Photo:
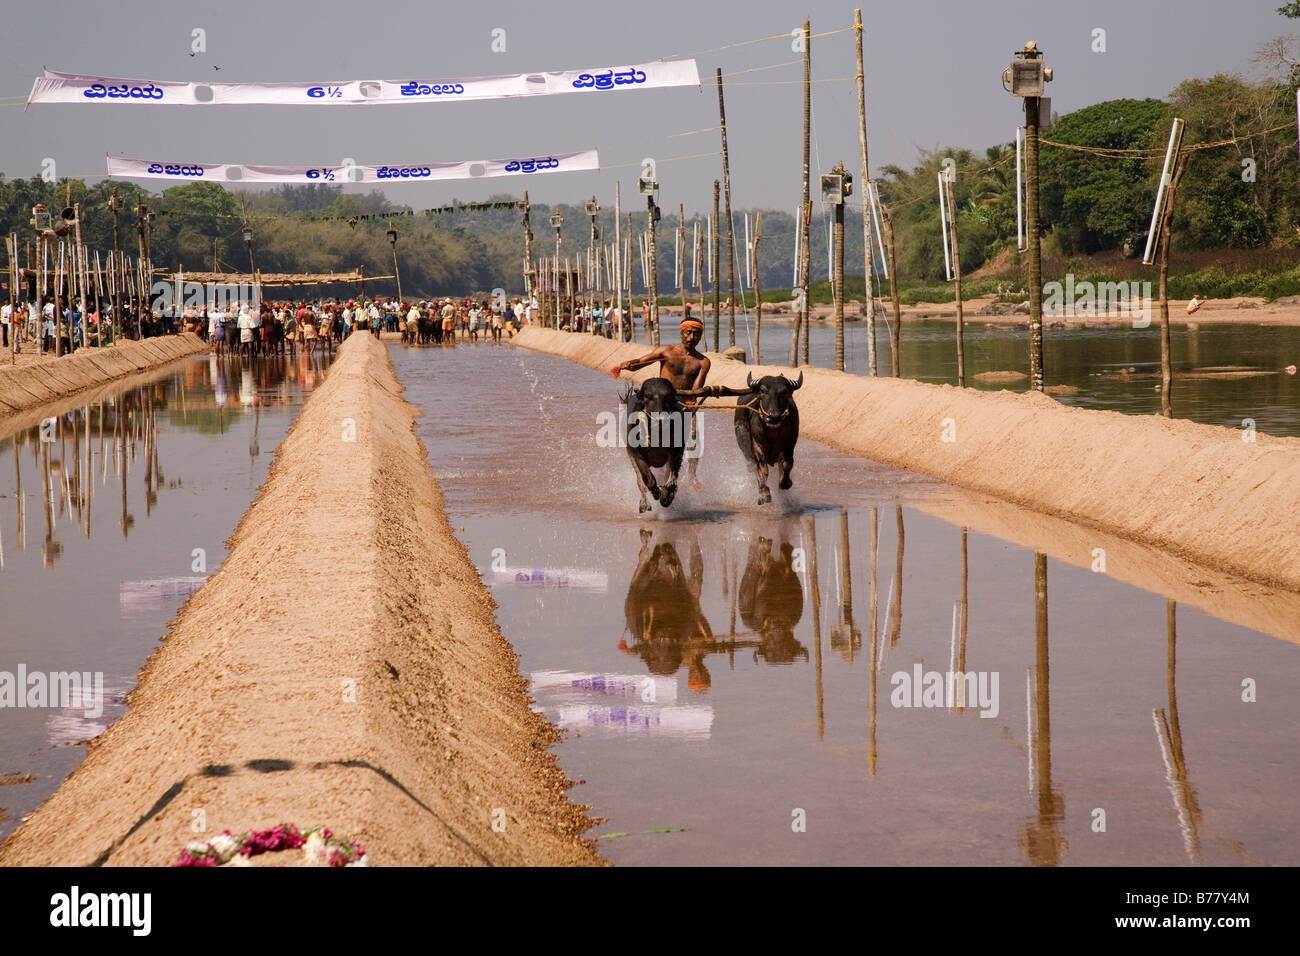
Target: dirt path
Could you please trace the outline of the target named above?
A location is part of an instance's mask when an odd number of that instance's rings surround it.
[[[0,356],[0,413],[7,417],[18,412],[32,410],[51,402],[69,397],[89,388],[152,369],[188,355],[207,351],[208,345],[191,332],[179,335],[155,337],[138,341],[124,341],[112,347],[80,349],[69,355],[37,361],[31,355],[29,363],[12,366],[2,360],[8,356]]]
[[[1300,591],[1300,538],[1294,518],[1300,511],[1300,439],[1255,435],[1247,442],[1241,431],[1177,420],[1067,407],[1040,393],[988,392],[885,378],[873,379],[806,367],[804,387],[798,393],[802,434],[841,450],[923,474],[1132,541],[1166,550],[1181,558],[1259,582]],[[516,336],[515,344],[561,356],[602,371],[645,352],[646,346],[533,328]],[[779,367],[743,365],[714,354],[709,383],[743,387],[746,374],[774,374]],[[653,367],[630,377],[639,381],[655,373]]]
[[[187,602],[129,698],[129,712],[93,743],[84,764],[0,848],[3,865],[170,865],[203,822],[205,836],[265,828],[283,821],[305,827],[321,824],[363,843],[373,865],[484,864],[599,864],[590,842],[581,836],[592,820],[566,798],[566,779],[547,748],[556,740],[552,726],[531,710],[516,656],[495,625],[493,602],[448,524],[441,494],[383,345],[366,335],[345,341],[337,360],[279,449],[267,484],[232,536],[229,555],[218,573]]]

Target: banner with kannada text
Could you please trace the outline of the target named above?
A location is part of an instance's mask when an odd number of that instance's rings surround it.
[[[403,181],[464,180],[544,173],[599,170],[598,151],[594,150],[521,158],[396,165],[366,165],[276,166],[237,164],[164,163],[145,160],[108,157],[107,165],[109,177],[145,179],[167,179],[232,183],[288,183],[299,184],[322,183],[389,183]]]
[[[687,59],[581,71],[565,71],[468,78],[406,81],[360,80],[325,83],[287,82],[194,82],[126,79],[47,71],[35,80],[28,103],[59,103],[188,105],[352,105],[485,100],[567,93],[599,93],[626,90],[700,85],[695,59]]]

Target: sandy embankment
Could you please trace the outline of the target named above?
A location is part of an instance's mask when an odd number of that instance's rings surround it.
[[[165,640],[146,665],[125,715],[92,744],[84,764],[0,848],[0,865],[170,864],[196,835],[192,827],[202,809],[206,835],[266,828],[286,820],[302,827],[323,824],[366,845],[372,864],[592,864],[600,861],[582,834],[592,821],[567,799],[565,777],[548,750],[557,732],[530,708],[516,655],[495,625],[493,602],[448,523],[440,494],[384,346],[369,336],[352,336],[278,451],[267,483],[236,529],[223,567],[183,607]]]
[[[1067,407],[1039,393],[988,392],[885,378],[874,379],[808,367],[798,397],[803,435],[844,451],[941,479],[949,483],[1170,552],[1183,559],[1256,581],[1300,591],[1300,537],[1294,523],[1300,511],[1300,440],[1258,434],[1254,442],[1243,441],[1241,431],[1183,421]],[[645,346],[530,327],[513,340],[515,344],[561,356],[602,371],[645,352]],[[711,384],[743,386],[747,372],[766,374],[782,371],[776,366],[747,366],[712,354]],[[648,368],[632,377],[639,381],[655,372]]]
[[[0,355],[0,413],[6,416],[35,408],[95,386],[154,368],[183,357],[208,350],[208,345],[191,332],[178,335],[150,338],[137,341],[124,341],[112,347],[80,349],[70,355],[15,366],[6,365],[7,355]]]

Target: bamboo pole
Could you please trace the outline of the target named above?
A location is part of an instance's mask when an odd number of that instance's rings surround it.
[[[686,300],[685,235],[684,204],[679,203],[679,220],[677,232],[677,246],[679,250],[677,257],[678,267],[677,281],[680,300],[682,308],[682,320],[686,318],[687,305]]]
[[[717,179],[713,182],[713,227],[711,231],[712,247],[712,262],[714,326],[714,352],[720,352],[720,236],[721,230],[719,201],[720,197],[720,183]]]
[[[729,316],[728,337],[728,348],[735,348],[735,257],[729,167],[729,159],[722,70],[718,66],[716,74],[721,137],[726,223],[726,236],[728,256],[728,312]]]
[[[952,263],[955,283],[957,384],[959,388],[965,387],[964,354],[964,318],[961,288],[961,275],[952,178],[950,169],[944,178],[944,187],[948,213],[948,225],[952,257]]]
[[[886,205],[881,201],[880,206],[888,262],[889,284],[893,321],[890,326],[891,348],[891,375],[896,378],[901,377],[900,368],[901,313],[897,289],[895,252],[892,225],[892,217]]]
[[[832,243],[834,247],[832,283],[833,289],[835,332],[835,366],[837,371],[844,371],[844,255],[843,251],[844,239],[844,196],[840,196],[841,201],[835,205]],[[842,183],[846,173],[842,160],[835,171],[840,174]]]
[[[809,322],[809,246],[811,213],[810,190],[810,164],[811,80],[811,39],[810,20],[806,18],[803,31],[804,49],[802,203],[800,228],[801,248],[799,267],[800,310],[795,329],[796,338],[802,333],[802,363],[808,362]],[[790,364],[798,364],[793,356]]]
[[[1160,230],[1159,271],[1158,275],[1161,323],[1160,335],[1161,349],[1161,415],[1172,418],[1172,373],[1169,310],[1167,291],[1168,265],[1175,193],[1186,167],[1187,154],[1182,152],[1177,158],[1166,196]]]
[[[762,236],[762,210],[756,212],[755,232],[750,252],[753,289],[756,298],[755,313],[754,364],[761,364],[760,352],[761,334],[762,302],[758,266],[758,246]]]
[[[861,9],[855,9],[855,29],[859,123],[860,164],[861,171],[860,186],[864,240],[864,270],[867,342],[868,346],[868,374],[873,377],[877,375],[875,306],[873,284],[873,240],[870,224],[870,209],[868,151],[868,142],[865,109],[865,81],[863,47],[864,30],[862,20]]]
[[[621,216],[621,194],[620,183],[616,179],[615,186],[615,200],[614,221],[615,231],[614,254],[614,285],[617,313],[619,317],[619,322],[617,331],[619,342],[624,341],[624,330],[623,325],[625,318],[623,311],[622,251]]]

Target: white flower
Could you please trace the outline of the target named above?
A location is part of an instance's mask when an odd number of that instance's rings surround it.
[[[209,848],[209,844],[205,842],[196,841],[188,843],[185,850],[192,855],[207,855]]]
[[[363,855],[353,862],[346,864],[344,868],[355,867],[368,867],[368,856]]]
[[[218,856],[218,862],[224,864],[239,851],[240,844],[233,836],[222,834],[213,838],[209,844]]]
[[[235,854],[226,865],[233,867],[251,867],[252,865],[250,859],[242,855]]]
[[[328,866],[328,859],[325,855],[325,841],[319,829],[312,831],[303,847],[304,865],[311,866]]]

